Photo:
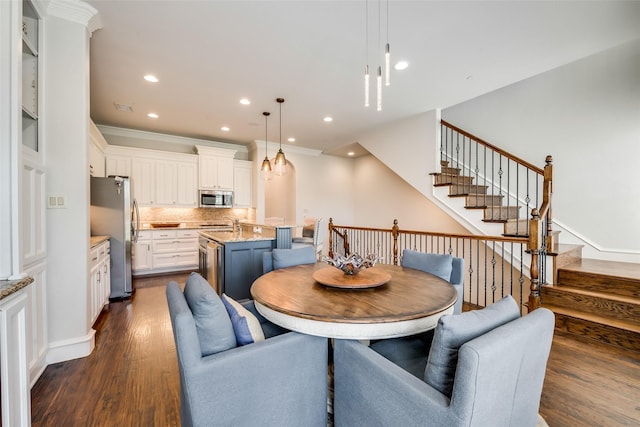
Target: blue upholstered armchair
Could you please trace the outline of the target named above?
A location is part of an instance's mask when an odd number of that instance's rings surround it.
[[[507,299],[481,310],[442,317],[437,326],[428,356],[425,351],[420,350],[422,342],[418,339],[402,342],[395,340],[396,348],[383,351],[385,356],[357,341],[336,340],[334,347],[334,418],[336,426],[427,426],[532,427],[536,425],[542,387],[554,329],[554,315],[548,309],[540,308],[522,318],[514,301]],[[381,341],[382,346],[393,341]],[[397,348],[399,343],[404,344],[404,348]]]
[[[450,282],[454,287],[458,294],[458,298],[454,306],[454,314],[460,314],[462,311],[462,307],[464,292],[464,259],[445,254],[434,254],[408,250],[404,250],[401,262],[402,266],[419,270],[436,275]]]
[[[242,304],[260,323],[262,340],[239,347],[236,326],[231,319],[227,302],[221,299],[201,276],[194,273],[188,279],[184,294],[176,282],[169,283],[166,292],[177,352],[180,376],[181,426],[326,426],[327,380],[327,339],[289,332],[270,323],[256,312],[252,301]],[[244,312],[240,309],[241,319]]]

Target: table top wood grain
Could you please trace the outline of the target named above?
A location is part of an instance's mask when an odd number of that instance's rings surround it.
[[[314,271],[328,266],[324,263],[301,265],[273,271],[258,278],[252,285],[251,294],[256,303],[281,314],[314,321],[359,324],[401,322],[439,315],[446,311],[450,311],[457,298],[456,290],[448,282],[433,275],[416,270],[399,266],[379,264],[372,268],[391,274],[391,278],[386,284],[377,287],[364,289],[341,289],[326,286],[316,282],[312,276]]]

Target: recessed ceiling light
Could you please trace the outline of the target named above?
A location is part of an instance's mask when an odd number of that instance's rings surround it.
[[[404,61],[399,61],[394,65],[394,69],[399,71],[404,70],[409,66],[408,62]]]
[[[154,113],[149,113],[146,115],[150,118],[157,119],[159,117],[158,114]]]
[[[356,154],[352,151],[351,151],[346,154],[349,156],[353,156]]]
[[[332,122],[333,120],[333,118],[329,116],[325,117],[323,120],[326,122]]]
[[[250,100],[246,98],[242,98],[240,101],[241,104],[244,105],[249,105],[251,104]]]
[[[149,74],[148,74],[144,76],[144,78],[145,80],[153,83],[157,83],[159,81],[157,77],[153,75]]]
[[[289,137],[288,140],[288,142],[294,142],[297,140],[293,137]]]
[[[230,128],[226,126],[222,126],[224,127],[221,127],[221,130],[225,132],[231,131],[230,130]]]

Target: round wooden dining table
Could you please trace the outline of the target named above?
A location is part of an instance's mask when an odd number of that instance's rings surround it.
[[[377,276],[388,276],[384,284],[363,287],[351,286],[343,288],[319,283],[314,277],[325,277],[328,269],[336,268],[323,263],[316,263],[275,270],[256,279],[250,289],[257,310],[270,321],[292,331],[330,338],[366,340],[400,337],[419,333],[435,328],[440,316],[453,313],[453,307],[458,294],[450,283],[434,275],[417,270],[399,266],[379,264],[369,269]]]

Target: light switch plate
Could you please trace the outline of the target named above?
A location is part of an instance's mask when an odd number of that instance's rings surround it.
[[[62,209],[66,208],[66,196],[61,194],[49,194],[47,197],[47,208],[52,209]]]

